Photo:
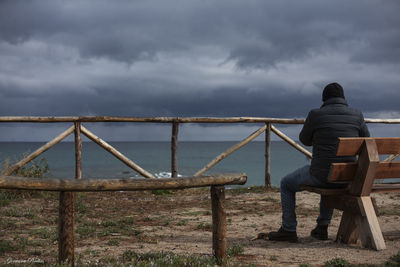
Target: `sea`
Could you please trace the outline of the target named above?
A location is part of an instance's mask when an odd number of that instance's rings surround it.
[[[246,173],[248,177],[247,182],[244,187],[265,185],[265,143],[261,141],[253,141],[222,160],[205,174],[222,173]],[[141,167],[159,178],[166,178],[171,176],[171,147],[170,142],[108,142],[115,148]],[[88,178],[136,178],[141,176],[134,171],[94,142],[82,142],[82,173],[83,179]],[[178,173],[180,177],[191,176],[206,165],[221,153],[236,144],[236,142],[178,142]],[[278,186],[282,177],[300,167],[311,163],[308,158],[285,142],[281,141],[272,141],[270,149],[271,160],[271,182],[272,186]],[[70,179],[75,177],[75,154],[73,142],[61,142],[48,150],[34,160],[38,162],[44,157],[47,161],[50,171],[47,175],[48,178]],[[46,143],[34,142],[0,142],[0,163],[2,167],[6,161],[14,163],[20,160],[26,155],[34,151]]]

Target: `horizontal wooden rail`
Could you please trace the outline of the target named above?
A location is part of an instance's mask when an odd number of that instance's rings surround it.
[[[201,187],[225,185],[241,185],[246,183],[248,177],[244,174],[216,174],[218,175],[195,177],[151,179],[144,178],[118,179],[83,179],[79,180],[74,178],[68,179],[43,179],[9,176],[0,175],[0,189],[6,189],[39,190],[46,191],[103,191],[131,191],[148,190],[171,189],[182,189],[196,187]]]
[[[256,117],[124,117],[102,116],[80,116],[48,117],[26,116],[0,116],[0,122],[32,122],[45,123],[68,122],[137,122],[160,123],[237,123],[266,123],[289,124],[304,124],[305,120],[304,118],[278,118]],[[400,119],[374,119],[366,118],[365,121],[371,123],[400,124]]]

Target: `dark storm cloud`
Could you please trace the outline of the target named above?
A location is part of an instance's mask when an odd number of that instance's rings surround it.
[[[400,96],[400,31],[399,0],[354,1],[331,1],[307,0],[299,2],[285,0],[279,1],[243,0],[199,1],[178,0],[168,1],[100,1],[0,0],[0,116],[13,115],[104,115],[127,116],[252,116],[275,117],[305,117],[310,109],[321,105],[321,90],[328,82],[337,81],[344,85],[346,97],[351,105],[373,116],[400,116],[400,110],[397,100]]]
[[[23,42],[31,38],[64,43],[77,47],[83,56],[94,57],[107,57],[116,60],[132,62],[136,60],[153,59],[159,51],[181,51],[197,45],[214,45],[224,47],[229,53],[228,59],[237,61],[239,67],[264,67],[286,60],[302,59],[316,53],[322,53],[342,47],[354,51],[352,59],[358,61],[381,61],[398,62],[400,55],[399,47],[400,31],[398,27],[400,19],[397,15],[400,5],[398,1],[391,0],[385,1],[303,1],[297,4],[290,1],[196,1],[171,1],[167,3],[162,1],[79,1],[75,2],[49,1],[24,1],[2,0],[0,12],[0,36],[5,41],[13,43]]]
[[[107,88],[95,88],[96,94],[71,93],[66,90],[48,95],[30,96],[23,93],[19,95],[13,94],[9,101],[0,107],[0,112],[4,114],[9,110],[15,110],[14,115],[29,115],[46,116],[50,114],[58,116],[73,115],[157,116],[214,116],[223,117],[236,116],[277,117],[305,117],[310,108],[318,108],[321,104],[321,94],[315,94],[306,96],[299,93],[279,93],[282,88],[274,88],[276,93],[272,93],[266,90],[251,91],[241,88],[222,88],[213,90],[208,93],[184,91],[180,93],[168,92],[160,92],[154,95],[149,88],[142,87],[142,92],[131,91],[122,89],[114,90]],[[369,100],[370,96],[356,90],[346,92],[346,97],[351,106],[371,112],[378,112],[382,110],[387,110],[387,106],[396,106],[398,102],[398,90],[384,95],[378,93],[372,94],[373,101]],[[24,109],[17,108],[22,106]]]

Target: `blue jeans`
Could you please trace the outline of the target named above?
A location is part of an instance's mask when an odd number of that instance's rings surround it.
[[[333,185],[322,181],[310,174],[310,165],[305,165],[307,166],[302,167],[282,178],[280,185],[281,198],[282,210],[282,226],[284,230],[291,231],[296,231],[297,222],[295,210],[296,206],[296,201],[295,196],[296,192],[301,191],[300,189],[301,185],[305,185],[319,187],[333,187]],[[329,225],[333,214],[333,209],[324,207],[320,200],[320,213],[317,219],[318,225]]]

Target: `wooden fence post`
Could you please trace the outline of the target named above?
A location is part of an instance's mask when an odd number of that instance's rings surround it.
[[[224,186],[211,186],[211,200],[212,212],[213,234],[213,254],[216,258],[219,264],[224,259],[227,257],[226,253],[227,246],[226,237],[226,222],[225,199],[225,193]]]
[[[59,208],[59,257],[58,261],[61,263],[68,263],[74,266],[74,207],[75,193],[67,191],[60,191]]]
[[[179,123],[176,121],[174,121],[172,127],[171,146],[171,177],[175,177],[174,178],[178,177],[178,162],[177,153],[178,139]]]
[[[74,266],[74,215],[75,193],[66,191],[60,191],[59,208],[59,263],[67,262],[73,266]],[[82,164],[81,159],[82,153],[81,126],[79,122],[74,122],[75,130],[74,128],[75,140],[75,179],[82,179]]]
[[[81,129],[81,125],[79,122],[75,122],[75,163],[76,161],[75,168],[75,178],[77,179],[81,179],[82,177],[82,148]]]
[[[266,123],[267,127],[265,133],[265,186],[266,188],[270,188],[271,186],[271,181],[270,162],[270,153],[271,137],[270,132],[271,134],[271,123]]]

